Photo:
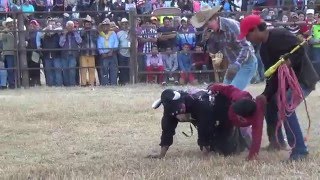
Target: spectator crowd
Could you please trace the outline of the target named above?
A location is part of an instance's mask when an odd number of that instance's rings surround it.
[[[254,8],[252,12],[260,15],[270,24],[270,28],[277,26],[287,29],[302,39],[313,34],[313,38],[309,43],[309,53],[319,73],[320,52],[319,15],[313,1],[303,2],[293,0],[293,6],[289,8],[264,8],[265,5],[284,5],[280,0],[275,2],[263,1],[226,0],[222,1],[212,0],[201,1],[195,0],[178,0],[166,1],[142,0],[134,1],[130,0],[124,1],[118,0],[114,1],[70,0],[26,0],[22,3],[9,0],[0,0],[0,12],[20,11],[24,12],[26,31],[27,59],[29,71],[29,86],[36,86],[41,85],[40,77],[43,71],[47,86],[67,86],[124,85],[130,82],[129,68],[133,42],[137,44],[138,50],[138,63],[139,71],[147,71],[147,76],[140,75],[139,80],[147,82],[153,82],[165,85],[169,83],[180,84],[196,84],[202,81],[213,81],[213,77],[195,74],[193,70],[213,70],[212,62],[205,43],[202,38],[202,29],[195,29],[190,23],[190,13],[198,12],[202,7],[222,5],[222,12],[232,12],[225,15],[237,20],[241,20],[242,16],[234,11],[246,11],[250,5]],[[16,46],[18,33],[14,32],[16,21],[13,15],[7,14],[0,14],[3,19],[0,39],[2,48],[0,63],[0,89],[15,88],[17,60]],[[129,22],[129,10],[136,10],[138,14],[149,14],[154,10],[163,7],[178,7],[186,15],[180,16],[149,16],[136,18],[136,36],[132,37]],[[264,69],[258,54],[256,54],[259,64],[257,74],[251,83],[258,83],[264,80]],[[256,53],[259,48],[256,44]],[[307,9],[303,4],[308,4]],[[43,65],[44,71],[40,70]]]

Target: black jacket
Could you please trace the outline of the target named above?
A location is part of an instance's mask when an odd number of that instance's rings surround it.
[[[192,118],[196,120],[195,124],[198,129],[198,144],[201,148],[201,146],[210,146],[214,139],[216,130],[214,129],[217,121],[219,125],[219,129],[223,128],[225,132],[229,131],[226,129],[232,130],[233,127],[228,120],[228,111],[229,103],[226,97],[220,95],[216,97],[214,105],[213,106],[209,100],[209,95],[205,91],[201,91],[195,94],[191,94],[181,91],[179,91],[182,95],[181,99],[184,103],[186,107],[186,113],[190,113]],[[164,111],[161,123],[162,129],[162,133],[160,146],[168,146],[172,145],[173,141],[173,137],[175,134],[175,130],[179,121],[175,116],[172,116],[172,112],[180,111],[173,107],[179,107],[179,105],[175,105],[168,108],[164,107]],[[168,104],[164,104],[164,106],[168,106]]]
[[[281,56],[289,52],[300,43],[297,37],[292,34],[287,30],[283,28],[277,28],[269,30],[269,36],[267,42],[261,44],[260,54],[261,58],[266,70],[277,62]],[[300,83],[304,85],[308,89],[314,90],[316,84],[319,80],[319,76],[315,70],[308,56],[304,47],[300,47],[296,52],[289,56],[289,58],[292,64],[292,67]],[[278,73],[276,72],[271,78],[267,80],[265,89],[263,93],[269,101],[277,91],[278,87]]]

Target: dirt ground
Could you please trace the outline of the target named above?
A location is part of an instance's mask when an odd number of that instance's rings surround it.
[[[196,141],[197,133],[188,138],[183,135],[182,131],[189,132],[189,124],[180,124],[177,129],[174,144],[170,149],[165,159],[155,160],[144,158],[148,155],[159,151],[159,146],[161,130],[160,123],[162,108],[155,110],[151,109],[151,104],[159,97],[163,88],[155,85],[137,85],[122,87],[99,87],[94,89],[88,88],[33,88],[25,90],[0,91],[0,179],[320,179],[319,122],[320,104],[320,87],[309,96],[307,100],[312,121],[311,136],[308,142],[310,150],[310,156],[307,161],[296,163],[286,163],[280,162],[288,157],[289,151],[274,153],[261,151],[259,160],[254,162],[245,162],[246,152],[238,156],[224,157],[212,154],[209,159],[202,159]],[[297,111],[305,133],[308,122],[302,105]],[[256,95],[262,92],[263,85],[252,85],[247,89]],[[266,146],[265,128],[263,146]]]

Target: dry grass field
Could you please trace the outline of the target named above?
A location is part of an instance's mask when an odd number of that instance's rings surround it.
[[[291,164],[280,162],[288,157],[289,151],[275,153],[261,152],[259,161],[249,162],[244,161],[247,152],[241,155],[227,158],[212,154],[209,159],[203,159],[199,154],[199,149],[196,143],[196,134],[189,139],[180,132],[184,131],[189,132],[189,124],[180,124],[177,129],[174,144],[169,151],[165,159],[159,160],[148,159],[144,157],[159,150],[160,130],[160,120],[162,113],[162,109],[154,110],[151,107],[152,102],[159,97],[163,88],[155,85],[139,85],[135,86],[97,88],[93,91],[89,88],[37,88],[25,90],[5,91],[0,91],[0,179],[118,179],[254,179],[320,179],[320,142],[319,135],[320,123],[319,119],[320,107],[320,90],[314,92],[307,98],[312,120],[311,136],[308,143],[310,148],[310,157],[307,161]],[[298,113],[305,131],[307,124],[307,120],[303,107],[299,107]],[[255,95],[262,91],[262,85],[254,85],[247,89]],[[262,145],[266,146],[266,136]]]

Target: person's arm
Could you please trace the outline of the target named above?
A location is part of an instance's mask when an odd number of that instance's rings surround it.
[[[105,50],[105,45],[104,38],[102,38],[98,37],[97,42],[97,47],[99,54],[105,54],[109,51],[106,49]]]
[[[181,71],[185,71],[187,69],[184,67],[183,58],[179,53],[177,57],[178,59],[178,61],[179,67]]]
[[[113,48],[118,48],[119,46],[119,40],[115,32],[113,32],[112,36],[114,40],[114,44]]]
[[[229,22],[230,28],[232,31],[232,37],[233,41],[238,42],[241,49],[239,53],[239,54],[236,59],[233,63],[239,66],[249,58],[251,49],[253,49],[253,48],[250,42],[248,42],[245,38],[239,41],[237,40],[240,33],[240,28],[238,23],[234,21],[227,21],[228,24]]]
[[[247,160],[255,160],[257,157],[261,146],[262,138],[263,126],[264,118],[266,103],[267,103],[265,98],[263,97],[259,97],[259,95],[256,99],[256,103],[257,107],[256,111],[253,117],[252,118],[252,141]]]
[[[161,141],[159,145],[161,146],[161,150],[160,154],[155,155],[151,155],[148,157],[153,158],[161,158],[165,157],[166,153],[171,145],[173,144],[173,137],[175,134],[175,130],[177,126],[178,122],[176,118],[169,117],[168,115],[164,115],[161,122],[162,130]]]
[[[232,101],[236,101],[243,98],[250,98],[252,97],[249,92],[241,90],[232,85],[228,85],[220,83],[216,83],[209,86],[208,89],[210,91],[214,94],[216,93],[220,93],[224,95],[230,99]]]
[[[146,61],[146,65],[147,67],[151,66],[151,56],[149,55],[147,55]]]
[[[60,36],[59,44],[62,48],[65,44],[66,42],[66,35],[64,34]]]
[[[158,66],[163,66],[164,65],[163,62],[162,55],[160,54],[158,54]]]
[[[82,43],[82,39],[79,33],[78,32],[74,32],[75,39],[78,44],[81,44]]]
[[[177,55],[176,54],[172,54],[171,56],[173,61],[173,66],[171,70],[172,71],[176,71],[178,68],[178,64]]]
[[[37,32],[36,37],[36,43],[37,49],[40,49],[41,47],[41,39],[42,33],[41,32]]]

